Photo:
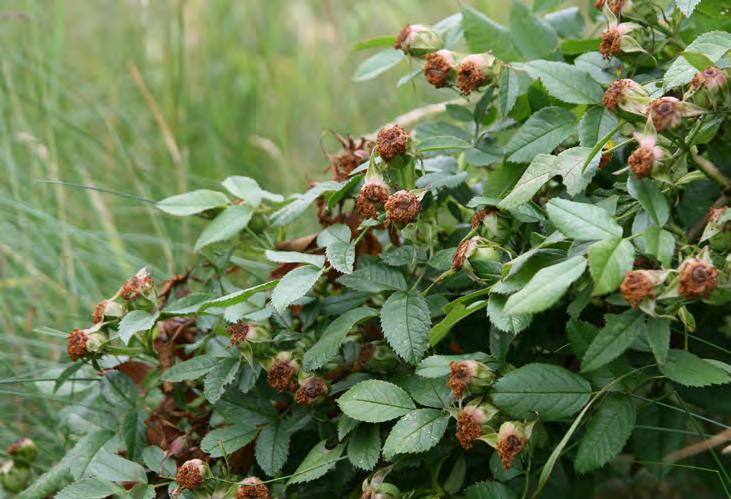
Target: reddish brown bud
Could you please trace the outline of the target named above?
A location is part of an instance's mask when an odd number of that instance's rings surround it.
[[[681,124],[684,116],[684,107],[683,102],[673,97],[662,97],[655,100],[650,104],[649,113],[655,127],[658,132],[668,129],[675,128]]]
[[[183,488],[191,489],[195,489],[199,487],[203,484],[207,471],[207,466],[201,459],[191,459],[182,464],[177,470],[176,479],[177,483]]]
[[[651,272],[644,270],[633,270],[626,273],[624,278],[620,286],[620,291],[624,299],[629,302],[632,308],[636,308],[643,299],[654,297],[654,290],[655,282]]]
[[[299,370],[298,364],[285,352],[278,355],[273,362],[268,372],[267,378],[270,386],[275,390],[279,392],[292,391],[296,390],[298,386],[296,377]]]
[[[356,201],[356,207],[362,218],[376,218],[378,214],[378,207],[384,203],[387,199],[389,194],[389,188],[384,182],[377,180],[372,180],[364,183],[362,188]]]
[[[442,88],[449,85],[449,82],[452,75],[454,64],[454,58],[450,52],[446,50],[441,50],[427,55],[425,64],[423,68],[423,73],[427,82],[437,88]]]
[[[510,422],[504,422],[501,426],[498,433],[498,438],[496,446],[496,450],[505,469],[510,469],[514,459],[524,448],[526,444],[526,438],[525,434],[517,424]]]
[[[67,352],[71,360],[75,361],[84,357],[88,354],[86,345],[88,338],[88,336],[85,331],[77,328],[72,331],[67,338]]]
[[[406,153],[408,142],[410,137],[408,133],[398,125],[380,129],[377,134],[377,145],[378,151],[382,159],[387,162],[400,155]]]
[[[92,314],[92,323],[95,324],[104,321],[104,313],[108,300],[103,300],[98,303],[94,310]]]
[[[325,400],[329,391],[329,388],[326,381],[322,378],[313,376],[304,380],[295,393],[295,399],[298,404],[303,405],[314,405]]]
[[[642,178],[650,174],[655,163],[655,156],[652,149],[645,147],[639,147],[628,157],[628,163],[632,171],[638,178]]]
[[[602,32],[599,51],[605,59],[610,59],[621,51],[621,45],[622,33],[616,28],[608,28]]]
[[[400,190],[390,196],[385,203],[385,207],[387,214],[387,218],[389,222],[409,223],[415,221],[421,210],[421,205],[417,197],[407,190]]]
[[[458,64],[456,69],[457,73],[457,87],[463,96],[467,96],[474,91],[478,90],[482,86],[486,84],[488,80],[486,73],[487,69],[493,61],[484,55],[472,55],[466,57]]]
[[[598,167],[600,170],[604,170],[611,160],[614,154],[610,151],[603,151],[600,160]]]
[[[484,208],[473,215],[471,219],[471,228],[476,229],[485,218],[490,214],[495,211],[489,208]]]
[[[688,298],[699,297],[708,297],[715,288],[717,283],[718,270],[711,264],[701,259],[691,258],[682,263],[680,270],[680,284],[678,290],[680,295]]]
[[[461,242],[458,246],[452,261],[452,269],[461,269],[464,264],[465,260],[469,257],[476,247],[476,243],[474,239],[470,239]],[[453,361],[452,364],[456,364]]]
[[[269,499],[270,495],[267,486],[257,477],[252,476],[245,479],[241,482],[238,488],[236,498],[239,499]]]
[[[133,301],[137,299],[141,296],[152,290],[154,283],[153,279],[147,270],[144,268],[124,283],[120,292],[120,296],[125,300],[129,301]]]

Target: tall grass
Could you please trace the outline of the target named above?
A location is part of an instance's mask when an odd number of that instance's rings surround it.
[[[320,147],[324,128],[361,135],[414,106],[445,98],[420,85],[394,88],[399,75],[385,76],[379,84],[352,84],[350,77],[364,55],[352,52],[353,42],[398,31],[406,21],[433,22],[455,11],[458,3],[433,0],[230,0],[54,0],[10,1],[0,4],[0,161],[3,173],[0,177],[0,448],[16,436],[30,436],[40,441],[45,467],[63,452],[64,438],[58,434],[59,404],[44,379],[52,379],[65,359],[63,339],[67,330],[88,325],[90,310],[99,299],[112,294],[123,279],[145,264],[161,279],[183,269],[190,258],[194,227],[156,212],[150,201],[194,188],[211,187],[230,174],[251,175],[272,190],[301,191],[306,178],[316,178],[326,164]],[[484,2],[480,7],[500,17],[496,2]]]

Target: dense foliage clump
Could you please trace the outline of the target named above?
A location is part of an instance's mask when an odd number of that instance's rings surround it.
[[[163,199],[156,205],[166,213],[210,220],[194,245],[201,262],[183,274],[159,283],[144,268],[94,308],[91,325],[81,325],[67,336],[70,364],[56,383],[58,388],[83,371],[101,380],[86,389],[82,402],[64,410],[80,438],[56,467],[31,484],[30,450],[2,467],[4,487],[38,498],[71,482],[57,497],[331,497],[589,497],[602,494],[719,495],[731,486],[724,456],[710,448],[688,452],[684,443],[721,431],[728,413],[729,337],[731,214],[726,207],[731,186],[728,61],[731,39],[721,0],[685,1],[668,6],[649,1],[598,0],[589,27],[576,7],[545,13],[561,2],[536,1],[533,11],[515,1],[507,29],[471,7],[434,25],[409,24],[398,35],[362,43],[365,48],[388,46],[362,63],[355,79],[367,80],[407,59],[411,69],[400,84],[420,78],[453,97],[433,122],[388,124],[371,138],[338,137],[343,150],[329,158],[332,179],[312,184],[304,194],[286,197],[266,191],[250,178],[232,175],[222,183],[227,192],[200,190]],[[305,236],[303,219],[314,216],[321,229]]]

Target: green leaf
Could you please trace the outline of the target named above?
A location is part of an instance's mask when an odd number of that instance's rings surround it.
[[[666,362],[659,366],[660,372],[670,380],[685,386],[700,387],[717,384],[725,384],[731,382],[731,374],[727,369],[684,350],[670,349],[668,353]]]
[[[88,469],[89,475],[117,482],[131,481],[136,482],[146,482],[146,474],[144,469],[140,464],[131,461],[116,454],[110,452],[103,448],[95,455]]]
[[[466,149],[472,147],[472,144],[459,137],[446,135],[441,135],[439,136],[430,136],[419,142],[418,147],[419,151],[423,152],[436,151],[455,149]]]
[[[292,251],[279,251],[265,250],[265,256],[269,261],[277,263],[304,263],[316,266],[317,267],[323,267],[325,263],[325,258],[321,255],[309,254]]]
[[[428,334],[431,324],[429,307],[420,292],[413,290],[411,291],[398,291],[389,296],[381,309],[381,324],[385,338],[396,354],[411,364],[415,364],[422,358],[428,347]]]
[[[670,321],[667,319],[649,317],[647,325],[647,340],[656,360],[659,365],[663,365],[667,359],[669,350],[671,333],[670,328]]]
[[[561,175],[568,194],[573,197],[584,191],[591,181],[597,171],[601,155],[597,154],[592,157],[587,165],[592,149],[587,147],[574,147],[563,151],[558,156],[558,160],[556,165],[557,173]]]
[[[303,366],[306,371],[313,371],[319,369],[336,355],[348,332],[356,325],[368,319],[378,315],[378,311],[365,307],[361,307],[349,311],[338,317],[332,322],[327,327],[319,339],[303,356]]]
[[[145,421],[146,417],[146,412],[133,408],[123,417],[120,433],[124,440],[127,456],[131,460],[137,460],[147,443],[147,437]]]
[[[244,200],[249,207],[254,208],[258,207],[263,199],[266,199],[275,202],[281,202],[284,200],[283,196],[269,192],[260,188],[259,184],[254,179],[243,176],[229,176],[223,181],[222,185],[233,195]]]
[[[477,483],[469,487],[466,491],[465,499],[517,499],[518,495],[502,483],[495,481],[488,482]]]
[[[526,163],[532,161],[537,154],[550,153],[576,129],[576,118],[570,111],[559,107],[544,107],[530,117],[513,136],[507,145],[506,150],[509,162]]]
[[[508,298],[506,296],[497,294],[491,294],[489,298],[487,312],[490,321],[498,330],[515,335],[524,330],[530,325],[533,317],[531,314],[519,314],[509,315],[504,313],[504,308]]]
[[[295,471],[287,483],[289,485],[299,483],[303,483],[317,479],[324,475],[333,468],[339,460],[345,446],[341,444],[332,449],[327,449],[326,444],[328,440],[323,440],[313,447]]]
[[[206,435],[201,442],[201,449],[213,458],[229,455],[248,444],[256,437],[258,430],[253,426],[238,424],[235,425],[210,431]]]
[[[360,422],[349,417],[349,416],[342,414],[338,420],[337,426],[338,438],[339,441],[343,441],[352,431],[360,425]]]
[[[438,378],[447,376],[451,373],[450,365],[451,361],[470,360],[477,360],[485,364],[494,363],[494,359],[482,352],[475,352],[470,354],[458,355],[432,355],[422,360],[416,370],[418,376],[429,378]]]
[[[357,51],[369,49],[373,48],[388,47],[393,47],[395,43],[396,39],[393,35],[382,36],[373,38],[368,40],[357,42],[353,45],[353,50]]]
[[[418,409],[401,418],[393,427],[384,445],[383,454],[388,459],[392,459],[396,454],[417,453],[425,452],[438,444],[445,432],[449,421],[449,415],[442,410],[432,409]]]
[[[266,291],[273,288],[278,284],[279,280],[275,280],[264,283],[242,290],[237,291],[215,299],[207,301],[201,304],[198,309],[198,314],[209,308],[216,307],[229,307],[248,300],[250,298],[257,293]]]
[[[466,305],[462,303],[455,303],[449,310],[446,316],[438,323],[433,326],[429,331],[428,336],[429,344],[433,346],[440,342],[447,335],[454,325],[473,313],[485,307],[487,303],[483,300],[478,300]]]
[[[97,478],[85,478],[71,484],[63,489],[56,495],[56,499],[101,499],[112,495],[125,493],[123,488],[110,481]]]
[[[548,216],[557,228],[567,237],[579,241],[591,241],[612,238],[621,238],[623,232],[621,227],[613,219],[607,211],[600,207],[590,204],[574,202],[558,198],[553,198],[547,204]]]
[[[251,207],[244,205],[234,205],[228,207],[219,214],[208,225],[203,231],[196,242],[194,249],[196,252],[211,244],[228,240],[237,236],[241,231],[247,227],[253,215]]]
[[[228,385],[236,379],[240,365],[241,359],[238,357],[227,357],[219,361],[215,367],[209,371],[204,380],[204,396],[210,402],[215,404],[219,399]]]
[[[383,291],[396,290],[407,290],[406,280],[403,275],[399,270],[383,265],[369,265],[356,270],[351,274],[342,276],[337,280],[341,284],[352,289],[369,293],[378,293]]]
[[[218,363],[218,359],[209,354],[197,356],[182,362],[178,362],[162,374],[162,381],[178,382],[200,378],[213,369]]]
[[[160,201],[156,204],[157,208],[169,214],[180,216],[186,216],[196,214],[207,210],[224,206],[228,204],[229,200],[226,195],[220,192],[216,191],[202,189],[166,198]]]
[[[133,336],[140,331],[147,331],[153,327],[159,315],[159,311],[152,314],[143,310],[133,310],[125,315],[120,322],[118,331],[119,337],[126,346]]]
[[[323,269],[312,265],[304,265],[289,272],[282,278],[276,286],[272,294],[271,301],[276,310],[282,313],[290,305],[307,294],[321,276]]]
[[[600,104],[604,93],[600,84],[587,72],[575,66],[566,63],[553,61],[538,60],[526,63],[521,66],[532,78],[541,80],[550,95],[564,102],[575,104]]]
[[[349,274],[353,272],[353,267],[355,260],[355,246],[351,241],[351,232],[349,226],[342,224],[336,224],[319,233],[317,240],[318,245],[326,247],[326,255],[328,260],[334,269],[344,274]]]
[[[288,204],[281,208],[270,217],[273,227],[288,225],[300,216],[315,200],[326,192],[339,191],[345,184],[333,181],[319,182],[305,193],[297,197]]]
[[[176,472],[176,465],[173,459],[165,456],[165,452],[159,447],[151,445],[144,448],[141,457],[145,466],[158,475],[164,475],[173,476]]]
[[[586,431],[581,439],[574,463],[575,469],[580,473],[586,473],[600,468],[621,452],[634,428],[636,417],[635,407],[630,397],[623,394],[609,394],[587,425]]]
[[[645,315],[639,310],[628,310],[620,314],[607,315],[605,325],[589,346],[582,359],[582,372],[592,371],[610,362],[621,355],[639,337],[646,331]]]
[[[497,95],[497,106],[501,116],[505,119],[513,108],[519,94],[520,90],[518,78],[515,72],[511,67],[508,66],[504,68],[499,80],[499,87]]]
[[[471,53],[480,53],[490,51],[500,60],[509,61],[513,61],[518,59],[517,53],[518,51],[509,30],[482,13],[467,5],[462,5],[462,25],[466,42]]]
[[[391,47],[378,52],[365,60],[358,66],[353,77],[353,81],[364,81],[372,79],[400,63],[405,58],[405,54],[400,50]]]
[[[629,175],[627,182],[627,188],[628,192],[634,199],[638,200],[653,222],[659,226],[663,226],[668,220],[670,213],[669,203],[655,182],[651,179],[647,178],[639,179],[634,175]]]
[[[69,454],[73,455],[73,460],[70,461],[69,471],[73,478],[78,479],[88,474],[88,468],[101,448],[115,436],[113,432],[106,430],[99,430],[89,433],[81,438],[77,444],[73,448]]]
[[[604,137],[617,126],[617,118],[602,106],[596,106],[589,109],[582,117],[579,124],[579,130],[580,146],[592,148],[600,139]]]
[[[362,470],[369,471],[375,467],[379,460],[381,451],[380,430],[378,425],[362,424],[361,423],[350,438],[348,443],[347,452],[348,458],[352,465]]]
[[[491,399],[498,408],[514,417],[523,418],[530,418],[536,415],[543,421],[559,420],[573,416],[587,403],[591,394],[591,386],[586,380],[572,372],[558,366],[539,363],[531,363],[510,372],[496,381],[491,393]]]
[[[581,38],[584,34],[585,25],[583,16],[579,7],[575,6],[571,6],[548,14],[544,17],[545,22],[553,28],[560,38]],[[598,50],[599,44],[595,42],[595,45],[591,48],[582,52],[593,50]],[[561,48],[564,55],[568,54],[562,44]]]
[[[415,408],[412,400],[404,390],[394,384],[379,380],[366,380],[353,386],[340,397],[337,402],[343,413],[356,420],[371,423],[375,423],[387,421],[403,416]]]
[[[417,404],[428,407],[440,409],[450,407],[454,402],[454,398],[452,393],[447,384],[447,380],[446,376],[435,378],[427,378],[414,374],[399,377],[396,382],[405,389]]]
[[[289,452],[291,434],[285,429],[281,423],[277,421],[276,423],[266,426],[261,432],[256,440],[255,451],[256,461],[263,471],[269,476],[273,476],[281,470],[288,458]]]
[[[518,181],[512,190],[498,205],[501,208],[509,210],[514,209],[525,203],[530,201],[541,188],[557,173],[556,169],[557,157],[549,154],[537,154],[532,160],[530,164]]]
[[[526,286],[514,294],[510,296],[504,308],[504,312],[510,315],[523,314],[530,314],[542,311],[554,305],[565,293],[571,284],[582,275],[586,267],[586,261],[583,256],[579,255],[568,260],[542,269],[533,276]]]
[[[688,52],[699,53],[705,56],[715,64],[731,49],[731,33],[722,31],[712,31],[704,33],[699,36],[689,45],[684,49]],[[682,56],[682,55],[677,57],[665,74],[663,87],[665,91],[689,83],[698,70]]]
[[[556,52],[558,48],[558,36],[552,27],[543,20],[531,14],[530,9],[519,1],[514,1],[512,5],[509,22],[510,32],[513,37],[513,41],[519,50],[526,59],[539,59],[550,56]]]
[[[690,17],[697,6],[702,0],[676,0],[675,3],[678,8],[686,17]]]
[[[675,240],[673,235],[668,231],[655,226],[650,226],[646,228],[642,238],[637,243],[644,242],[644,251],[658,259],[664,267],[669,267],[675,250]]]
[[[632,270],[635,256],[634,248],[631,242],[625,239],[608,239],[591,244],[588,250],[588,256],[590,272],[595,284],[593,292],[594,297],[615,291],[620,285],[626,273]]]

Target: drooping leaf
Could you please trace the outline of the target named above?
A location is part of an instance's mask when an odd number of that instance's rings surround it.
[[[345,447],[343,444],[338,445],[332,449],[328,449],[326,445],[327,441],[323,440],[313,447],[292,475],[287,484],[303,483],[314,480],[321,477],[335,467]]]
[[[343,412],[355,420],[372,423],[388,421],[403,416],[415,408],[412,400],[404,390],[394,384],[379,380],[367,380],[354,385],[339,398],[337,402]]]
[[[290,432],[286,430],[280,422],[268,425],[262,430],[256,440],[255,453],[257,463],[268,476],[272,476],[279,472],[286,462],[289,454],[290,440],[291,436]]]
[[[233,195],[244,200],[248,206],[254,208],[258,207],[263,199],[266,199],[275,202],[281,202],[285,199],[281,195],[272,193],[262,189],[259,185],[257,181],[249,177],[241,176],[228,176],[221,184]]]
[[[588,401],[591,394],[591,386],[586,380],[572,372],[558,366],[539,363],[531,363],[510,372],[496,381],[491,392],[491,398],[497,407],[511,416],[519,418],[530,418],[538,415],[539,419],[546,421],[556,420],[570,417],[577,413]]]
[[[578,128],[581,147],[592,147],[603,137],[604,137],[617,126],[617,118],[602,106],[597,106],[589,108],[581,119]]]
[[[393,48],[388,48],[378,52],[365,60],[358,66],[353,77],[353,81],[359,82],[369,80],[378,76],[401,62],[405,58],[405,54],[400,50]]]
[[[313,371],[320,368],[336,355],[348,332],[357,324],[363,321],[378,315],[377,311],[366,307],[361,307],[349,311],[338,317],[326,328],[319,339],[303,356],[303,366],[306,371]]]
[[[120,322],[118,331],[119,337],[126,346],[133,336],[140,331],[147,331],[153,327],[159,315],[158,311],[153,314],[143,310],[133,310],[125,315]]]
[[[202,189],[193,191],[183,194],[172,196],[159,201],[156,205],[160,210],[173,215],[182,216],[186,216],[196,214],[211,209],[221,207],[227,205],[229,201],[225,194],[215,191]]]
[[[647,324],[647,339],[658,365],[663,365],[667,360],[670,344],[670,338],[671,334],[670,327],[670,321],[666,319],[649,317]]]
[[[226,357],[218,362],[207,374],[204,380],[204,394],[207,400],[212,403],[216,403],[223,393],[228,385],[235,380],[238,373],[241,362],[240,357]]]
[[[322,275],[323,269],[312,265],[304,265],[289,272],[278,282],[272,294],[272,303],[279,312],[283,312],[286,308],[297,300],[306,295]]]
[[[380,430],[378,425],[372,424],[361,424],[355,430],[349,440],[347,450],[348,459],[354,467],[367,471],[372,470],[378,462],[380,457],[381,449]]]
[[[270,217],[273,226],[281,226],[289,224],[299,217],[317,198],[327,192],[338,191],[343,187],[343,183],[332,181],[328,181],[318,183],[306,192],[300,195],[288,204],[278,210]]]
[[[639,179],[634,175],[629,175],[627,183],[627,188],[630,195],[634,198],[638,200],[651,219],[656,225],[663,226],[667,221],[669,217],[670,211],[669,203],[656,184],[656,182],[648,178]]]
[[[269,261],[277,263],[304,263],[319,267],[323,267],[325,263],[325,257],[321,255],[304,253],[293,251],[279,251],[265,250],[265,256]]]
[[[557,157],[549,154],[537,154],[533,159],[510,193],[501,201],[498,206],[505,209],[514,209],[525,203],[530,201],[541,188],[557,173],[556,169]]]
[[[634,248],[631,242],[625,239],[606,239],[592,244],[588,250],[588,256],[590,272],[594,282],[594,288],[593,295],[598,296],[614,291],[619,287],[626,273],[632,270],[635,256]]]
[[[606,323],[589,346],[582,359],[582,372],[592,371],[606,364],[621,355],[646,329],[645,315],[641,311],[635,310],[628,310],[620,314],[606,315]]]
[[[246,228],[253,215],[251,207],[244,205],[234,205],[228,207],[219,214],[208,225],[201,234],[195,244],[194,250],[198,251],[211,244],[228,240],[233,238]]]
[[[428,346],[428,334],[431,324],[429,307],[419,291],[398,291],[389,296],[381,309],[381,324],[385,338],[393,350],[408,363],[415,364],[422,358]]]
[[[620,452],[628,440],[634,428],[636,417],[636,410],[631,398],[623,394],[609,394],[588,423],[586,431],[581,439],[574,464],[576,469],[579,473],[586,473],[600,468]]]
[[[661,373],[671,380],[682,385],[687,386],[700,387],[717,384],[725,384],[731,382],[731,373],[728,369],[721,366],[708,360],[703,359],[692,353],[684,350],[670,349],[665,363],[659,366]]]
[[[383,450],[384,456],[389,459],[398,454],[425,452],[435,446],[440,441],[446,430],[449,420],[449,415],[443,411],[435,409],[418,409],[404,416],[395,424],[386,440]]]
[[[537,154],[550,153],[576,129],[576,117],[568,110],[558,107],[544,107],[530,117],[512,137],[506,148],[509,162],[524,163],[532,161]]]
[[[487,313],[490,320],[491,324],[501,331],[513,334],[514,335],[526,329],[531,323],[533,316],[530,314],[515,314],[511,315],[505,314],[504,309],[507,300],[507,296],[496,294],[491,294],[488,303]]]
[[[499,80],[499,85],[497,96],[497,105],[501,116],[506,118],[513,108],[515,104],[520,91],[518,78],[515,72],[511,67],[508,66],[504,68]]]

